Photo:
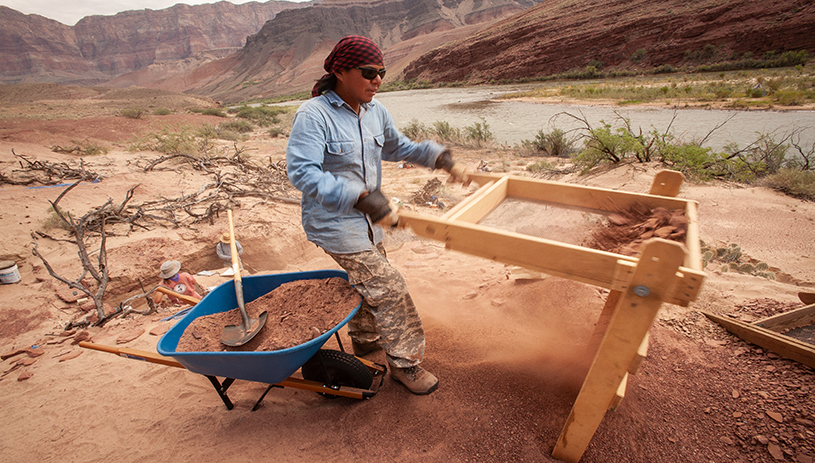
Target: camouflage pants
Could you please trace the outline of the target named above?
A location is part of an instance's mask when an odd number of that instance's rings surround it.
[[[406,368],[419,364],[423,359],[425,348],[425,337],[421,320],[402,276],[387,260],[384,246],[380,244],[366,251],[348,254],[335,254],[325,251],[348,273],[350,283],[354,285],[363,297],[361,308],[348,324],[349,337],[358,342],[370,342],[377,341],[387,354],[388,363],[393,367]]]

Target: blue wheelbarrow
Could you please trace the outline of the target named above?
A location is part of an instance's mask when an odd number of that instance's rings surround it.
[[[157,346],[158,354],[133,349],[99,345],[91,342],[80,342],[81,347],[113,353],[128,358],[184,368],[207,377],[213,385],[227,408],[231,410],[234,406],[227,395],[227,390],[236,379],[267,383],[267,389],[258,400],[252,410],[258,409],[263,399],[272,388],[292,387],[316,392],[326,397],[347,397],[361,399],[373,397],[381,386],[387,369],[384,365],[376,363],[345,353],[338,331],[355,315],[361,305],[356,306],[341,322],[325,333],[307,342],[290,348],[274,351],[177,352],[177,346],[184,331],[196,318],[234,309],[238,306],[233,280],[222,284],[206,295],[184,317],[162,336]],[[245,302],[250,302],[291,281],[340,277],[347,280],[347,272],[336,270],[320,270],[279,274],[249,276],[242,279]],[[332,335],[336,337],[340,350],[321,349]],[[301,369],[302,379],[290,376]],[[374,379],[379,379],[378,384],[374,385]]]

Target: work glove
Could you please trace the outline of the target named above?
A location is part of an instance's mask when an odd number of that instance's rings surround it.
[[[448,179],[448,183],[459,182],[466,186],[470,184],[470,179],[466,171],[464,166],[454,162],[451,154],[449,150],[445,149],[439,157],[438,157],[434,166],[437,169],[442,169],[451,174]]]
[[[398,221],[398,217],[391,207],[389,202],[385,196],[378,190],[364,194],[360,198],[354,207],[359,210],[367,214],[371,219],[374,224],[382,226],[392,226],[396,225]]]

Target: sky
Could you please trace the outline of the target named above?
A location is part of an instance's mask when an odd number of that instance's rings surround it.
[[[114,15],[119,12],[130,10],[152,9],[157,10],[167,8],[179,3],[193,5],[218,2],[214,0],[193,0],[185,2],[170,0],[0,0],[2,5],[26,14],[37,14],[63,23],[67,25],[72,26],[85,16],[96,15]],[[229,0],[234,4],[246,3],[251,0]],[[256,0],[262,3],[267,0]],[[302,0],[289,0],[293,1],[304,1]]]

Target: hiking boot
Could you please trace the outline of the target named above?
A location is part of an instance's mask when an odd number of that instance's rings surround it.
[[[352,348],[354,355],[358,357],[362,357],[378,350],[381,348],[377,342],[359,342],[352,340]]]
[[[418,365],[407,368],[391,368],[391,374],[394,380],[402,384],[415,395],[426,395],[431,393],[438,388],[439,382],[435,376]]]

